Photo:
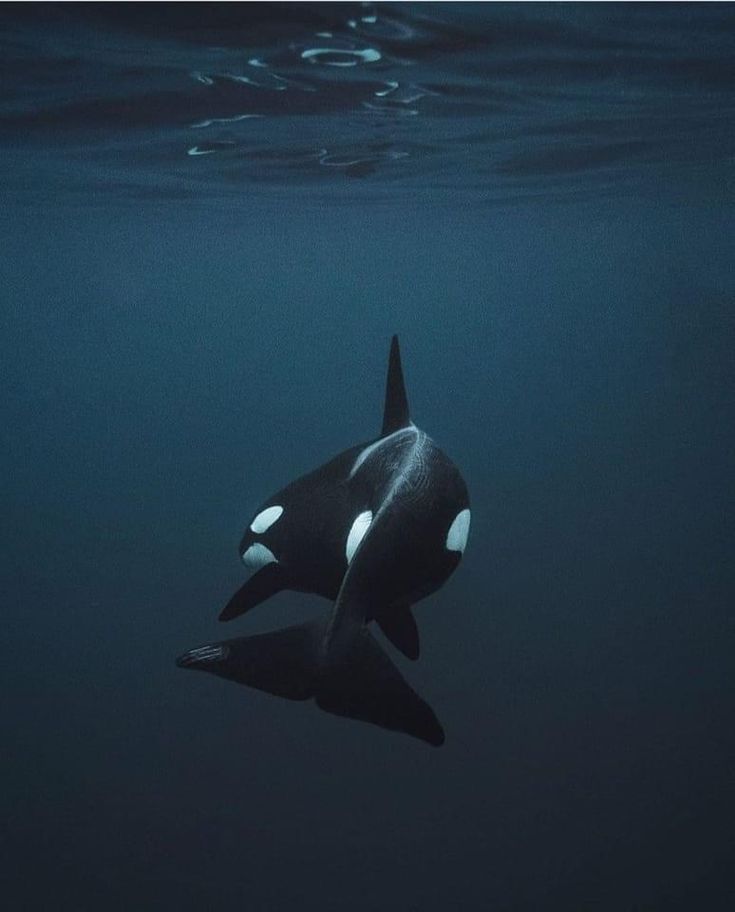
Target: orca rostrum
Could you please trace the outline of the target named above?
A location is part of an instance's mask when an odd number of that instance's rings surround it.
[[[382,431],[377,438],[344,451],[319,468],[291,483],[260,505],[242,538],[239,556],[252,574],[221,611],[220,620],[227,621],[243,614],[283,589],[320,594],[334,603],[330,612],[319,620],[265,634],[219,642],[192,650],[178,659],[179,666],[200,669],[292,700],[314,699],[322,709],[411,734],[433,744],[442,744],[445,735],[432,710],[409,686],[367,628],[374,619],[389,641],[409,659],[419,656],[419,636],[411,606],[440,587],[458,566],[466,544],[471,519],[466,485],[454,464],[410,418],[397,336],[391,341]]]

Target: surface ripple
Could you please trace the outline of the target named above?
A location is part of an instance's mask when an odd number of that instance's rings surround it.
[[[150,4],[46,6],[42,22],[33,5],[9,5],[2,30],[2,91],[0,95],[0,148],[11,194],[94,191],[146,197],[154,187],[173,196],[220,198],[238,188],[338,196],[349,179],[353,195],[424,194],[454,198],[462,192],[481,200],[652,190],[663,181],[692,180],[705,185],[714,166],[735,157],[735,18],[731,5],[649,5],[341,4],[270,5],[266,4]]]

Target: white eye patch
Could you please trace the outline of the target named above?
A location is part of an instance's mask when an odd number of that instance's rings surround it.
[[[260,534],[264,532],[274,524],[280,517],[283,513],[283,507],[279,505],[275,505],[266,508],[259,513],[252,521],[249,528],[256,534]]]
[[[448,531],[446,541],[446,549],[452,551],[463,553],[465,549],[469,533],[471,513],[469,509],[463,509],[454,519]]]
[[[351,561],[357,549],[368,530],[373,518],[372,512],[368,510],[359,514],[353,522],[348,535],[345,548],[346,558],[348,563]]]

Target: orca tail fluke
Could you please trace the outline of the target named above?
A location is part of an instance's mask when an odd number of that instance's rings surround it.
[[[291,700],[306,700],[313,696],[313,686],[316,666],[314,632],[309,625],[298,625],[271,633],[238,638],[211,644],[193,649],[179,657],[175,662],[179,667],[210,672],[221,677]]]
[[[391,342],[386,387],[383,423],[381,436],[385,436],[410,425],[410,419],[409,408],[402,368],[398,335],[393,335]]]
[[[445,739],[444,731],[431,706],[414,691],[367,629],[363,628],[360,634],[353,642],[349,651],[337,665],[330,665],[320,684],[316,697],[317,706],[333,714],[368,722],[389,730],[402,732],[422,740],[433,746],[441,746]]]
[[[266,634],[229,640],[192,649],[176,660],[179,667],[206,671],[235,682],[291,700],[313,699],[321,709],[332,714],[370,723],[389,730],[402,732],[438,747],[444,742],[444,732],[432,709],[408,684],[376,641],[366,629],[353,640],[338,662],[325,666],[319,659],[325,623],[313,622]]]

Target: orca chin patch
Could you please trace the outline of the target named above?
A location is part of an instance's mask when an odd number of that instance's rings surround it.
[[[243,563],[249,570],[254,571],[259,569],[273,562],[277,562],[277,558],[267,547],[260,543],[254,543],[244,552],[241,559]]]

